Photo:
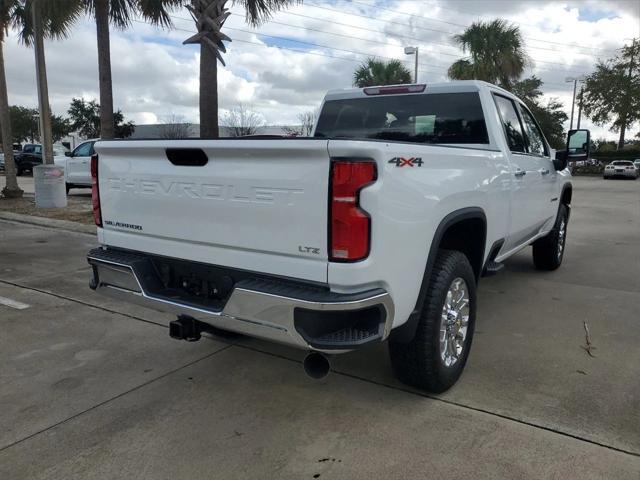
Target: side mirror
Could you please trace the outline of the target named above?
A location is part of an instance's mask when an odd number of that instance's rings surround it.
[[[567,146],[567,154],[569,159],[575,161],[580,161],[587,160],[590,156],[590,134],[589,130],[582,129],[580,130],[571,130],[568,135]]]
[[[67,157],[72,157],[72,152],[70,151],[65,151],[64,154]]]
[[[556,170],[565,170],[568,161],[574,162],[587,160],[590,156],[590,131],[585,129],[580,129],[578,130],[570,130],[567,139],[567,147],[565,151],[557,152],[554,164]]]
[[[556,171],[561,171],[567,168],[568,162],[567,157],[567,153],[564,149],[560,151],[556,151],[555,159],[553,161],[554,167]]]

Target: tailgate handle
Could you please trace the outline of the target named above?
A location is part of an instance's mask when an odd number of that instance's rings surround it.
[[[206,154],[202,149],[190,148],[166,148],[166,155],[168,159],[173,165],[180,166],[205,166],[208,162],[208,158]]]

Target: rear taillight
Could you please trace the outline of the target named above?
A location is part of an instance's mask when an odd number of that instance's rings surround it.
[[[100,202],[98,179],[98,155],[94,154],[91,158],[91,167],[92,189],[92,203],[94,222],[98,227],[102,227],[102,220]]]
[[[362,189],[376,180],[376,165],[374,161],[350,160],[335,160],[331,165],[329,256],[331,261],[346,262],[352,262],[364,259],[368,256],[370,245],[370,229],[371,221],[369,215],[359,207],[359,196]]]

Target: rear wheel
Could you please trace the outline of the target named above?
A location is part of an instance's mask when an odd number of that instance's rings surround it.
[[[72,185],[68,183],[65,183],[66,194],[68,195],[70,190],[72,187]]]
[[[472,268],[466,256],[459,251],[439,250],[431,275],[427,293],[414,338],[409,342],[390,341],[389,348],[392,364],[399,379],[405,383],[436,393],[442,392],[453,386],[462,373],[468,357],[474,331],[476,303],[476,279]]]
[[[561,264],[563,259],[565,248],[567,227],[568,223],[568,208],[564,205],[560,205],[555,225],[552,231],[544,237],[536,241],[533,245],[533,258],[534,264],[537,269],[551,271],[557,269]]]

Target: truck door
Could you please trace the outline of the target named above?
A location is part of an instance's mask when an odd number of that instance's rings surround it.
[[[557,174],[550,155],[550,149],[536,121],[531,113],[524,105],[520,104],[520,111],[529,154],[535,158],[538,170],[541,176],[541,186],[542,194],[538,199],[540,207],[540,214],[545,223],[550,220],[555,220],[559,202],[557,188]]]
[[[85,185],[89,185],[91,184],[89,159],[93,153],[93,146],[95,142],[89,141],[81,144],[75,148],[71,156],[67,160],[67,183]]]
[[[505,241],[505,252],[522,244],[535,235],[544,223],[540,201],[543,188],[542,177],[538,158],[528,153],[525,134],[520,115],[514,101],[506,96],[494,93],[494,98],[503,127],[512,171],[511,188],[511,203],[509,235]]]

